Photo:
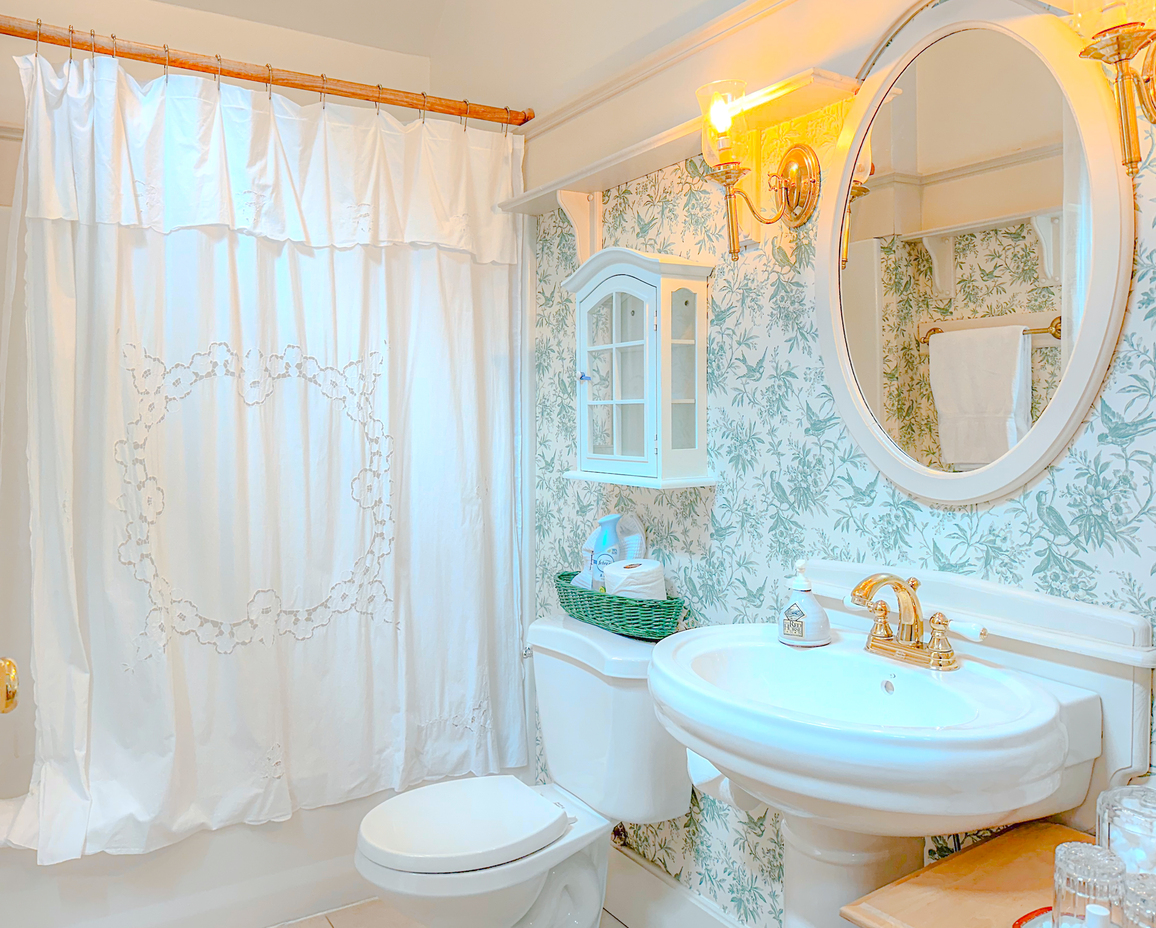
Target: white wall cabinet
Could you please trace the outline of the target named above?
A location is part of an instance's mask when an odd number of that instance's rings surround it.
[[[566,477],[661,489],[713,485],[717,480],[708,473],[706,439],[706,357],[708,318],[707,286],[713,265],[615,247],[596,252],[563,285],[576,295],[578,470],[566,473]]]

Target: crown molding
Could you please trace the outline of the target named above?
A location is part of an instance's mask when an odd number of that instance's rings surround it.
[[[792,4],[796,0],[749,0],[637,62],[606,81],[574,97],[547,113],[538,115],[516,131],[528,140],[542,135],[553,130],[619,94],[676,65],[702,50]]]

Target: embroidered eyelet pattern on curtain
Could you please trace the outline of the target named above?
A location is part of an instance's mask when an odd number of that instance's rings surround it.
[[[137,648],[139,660],[165,649],[172,634],[189,635],[225,654],[251,642],[271,643],[278,634],[305,640],[339,616],[353,613],[368,618],[392,621],[392,602],[383,579],[385,563],[393,544],[393,527],[389,496],[389,473],[393,440],[374,411],[373,397],[383,360],[378,352],[340,368],[325,366],[293,345],[276,355],[251,350],[242,355],[219,341],[186,362],[169,366],[136,345],[125,346],[124,357],[138,400],[138,417],[127,425],[127,437],[116,443],[114,451],[123,479],[119,506],[125,517],[125,532],[118,557],[148,588],[151,606]],[[330,588],[325,599],[303,608],[287,609],[278,590],[255,590],[243,616],[208,617],[161,573],[154,557],[155,525],[164,508],[165,490],[148,470],[145,449],[151,430],[163,421],[172,404],[186,398],[197,384],[216,377],[231,377],[243,402],[250,407],[265,403],[279,382],[296,378],[314,385],[360,427],[368,453],[368,464],[351,480],[350,497],[369,514],[373,524],[368,544],[349,571]]]

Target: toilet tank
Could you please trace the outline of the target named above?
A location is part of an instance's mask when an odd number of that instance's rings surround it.
[[[562,615],[538,620],[529,628],[528,641],[532,650],[542,736],[550,776],[554,782],[611,820],[650,824],[682,816],[688,811],[691,790],[685,749],[660,726],[646,680],[653,644],[616,635]]]

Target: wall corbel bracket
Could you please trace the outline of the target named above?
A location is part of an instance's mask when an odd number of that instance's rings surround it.
[[[594,253],[601,250],[603,246],[602,229],[602,197],[600,193],[590,193],[568,190],[557,190],[558,204],[565,213],[575,230],[579,265],[584,263]]]

